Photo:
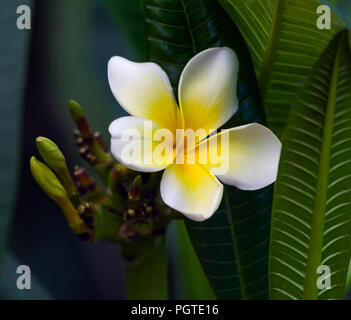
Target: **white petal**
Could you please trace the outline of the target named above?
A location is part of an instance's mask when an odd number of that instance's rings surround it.
[[[159,126],[150,120],[130,116],[126,116],[117,119],[110,124],[109,129],[111,136],[111,152],[116,159],[131,169],[142,172],[154,172],[162,170],[172,162],[173,158],[173,154],[169,154],[168,157],[161,158],[159,157],[155,158],[155,148],[160,145],[161,141],[154,141],[153,139],[155,131],[159,129]],[[173,144],[171,140],[169,143],[169,147],[172,152],[172,149]],[[172,132],[168,134],[173,138]]]
[[[235,186],[243,190],[254,190],[262,188],[272,183],[276,180],[281,149],[281,144],[278,138],[267,128],[259,124],[254,123],[222,131],[221,133],[213,136],[200,144],[208,143],[208,149],[209,155],[216,153],[220,156],[220,161],[217,165],[213,165],[209,160],[209,166],[211,170],[223,183]],[[226,133],[229,139],[227,143],[221,141],[221,136]],[[217,139],[217,148],[210,144],[212,139]]]
[[[185,128],[200,129],[217,129],[230,119],[237,110],[238,106],[237,91],[237,78],[239,66],[237,57],[233,50],[226,48],[212,48],[201,52],[191,59],[186,66],[180,78],[179,91],[179,102],[184,116]]]
[[[168,167],[162,176],[160,190],[163,201],[170,207],[180,212],[190,219],[196,221],[203,221],[211,217],[218,208],[222,199],[223,193],[223,186],[207,168],[196,164],[192,165],[179,165],[175,164]]]
[[[110,59],[108,63],[108,80],[113,94],[121,106],[131,115],[151,120],[158,124],[162,128],[167,128],[175,132],[179,110],[176,103],[170,82],[165,72],[155,63],[136,63],[121,57],[115,56]]]

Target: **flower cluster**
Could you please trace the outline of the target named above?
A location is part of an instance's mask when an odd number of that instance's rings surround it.
[[[180,79],[178,96],[179,106],[174,96],[170,82],[164,71],[154,63],[135,63],[120,57],[112,57],[108,64],[108,78],[112,92],[121,106],[132,115],[113,120],[109,128],[111,135],[111,154],[100,135],[92,130],[79,104],[73,101],[69,104],[71,115],[78,127],[75,137],[81,156],[89,163],[104,185],[100,187],[96,180],[83,168],[76,167],[72,178],[69,172],[65,158],[55,143],[44,137],[37,138],[37,147],[46,165],[33,157],[30,163],[33,176],[42,189],[61,207],[72,230],[83,238],[90,241],[103,238],[120,243],[139,243],[147,239],[153,239],[164,232],[169,220],[180,218],[180,213],[195,221],[202,221],[211,217],[217,209],[222,199],[223,191],[222,182],[246,190],[255,190],[271,184],[276,178],[281,147],[280,142],[270,130],[256,123],[218,131],[233,115],[238,110],[238,100],[236,90],[239,65],[235,52],[227,48],[212,48],[202,52],[191,59],[184,69]]]

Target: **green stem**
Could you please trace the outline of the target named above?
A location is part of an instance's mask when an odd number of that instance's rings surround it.
[[[129,300],[164,300],[168,298],[167,277],[167,264],[165,239],[164,236],[149,240],[142,243],[137,243],[137,250],[134,245],[128,248],[124,248],[124,254],[130,255],[132,250],[132,254],[141,254],[133,261],[129,262],[128,259],[125,259],[125,270],[127,298]]]

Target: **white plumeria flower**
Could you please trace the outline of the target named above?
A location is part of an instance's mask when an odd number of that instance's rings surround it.
[[[201,52],[191,59],[185,67],[180,78],[178,95],[179,103],[178,107],[167,75],[156,63],[135,63],[121,57],[112,57],[108,64],[108,78],[112,92],[119,103],[131,116],[122,117],[112,122],[109,128],[111,135],[111,150],[116,159],[130,168],[142,172],[153,172],[165,169],[161,181],[160,190],[163,201],[169,206],[195,221],[202,221],[210,218],[220,205],[223,194],[223,186],[220,181],[244,190],[254,190],[262,188],[274,182],[276,178],[281,148],[281,143],[271,131],[262,125],[255,123],[225,130],[229,137],[229,143],[221,148],[220,152],[227,156],[220,159],[226,159],[228,170],[217,178],[214,174],[216,167],[210,163],[206,164],[178,164],[173,162],[174,155],[161,161],[148,163],[138,162],[133,163],[124,158],[122,150],[125,145],[121,138],[124,130],[134,129],[143,134],[143,141],[152,141],[152,150],[160,143],[153,140],[152,132],[160,128],[168,128],[176,137],[176,129],[211,130],[219,128],[231,118],[238,109],[238,102],[236,88],[239,65],[235,52],[228,48],[212,48]],[[152,121],[153,131],[145,136],[143,129],[145,119]],[[200,145],[218,137],[224,133],[222,132],[202,140],[196,147],[197,152]],[[210,146],[206,152],[218,152]]]

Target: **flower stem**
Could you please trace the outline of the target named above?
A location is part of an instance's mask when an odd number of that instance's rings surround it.
[[[126,290],[127,294],[126,296],[128,300],[162,300],[167,299],[168,295],[167,280],[167,264],[165,240],[165,236],[159,236],[159,237],[151,239],[130,248],[124,247],[122,250],[124,254]],[[133,259],[133,254],[140,254],[137,258]]]

